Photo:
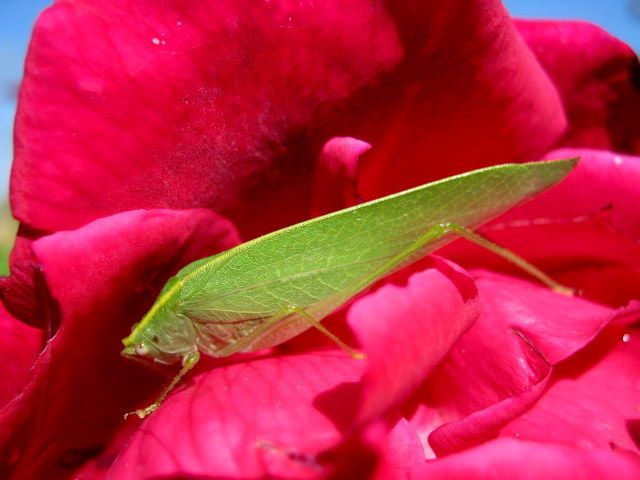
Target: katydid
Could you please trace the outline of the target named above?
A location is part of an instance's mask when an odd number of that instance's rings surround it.
[[[354,296],[381,278],[421,258],[460,236],[504,257],[555,290],[566,293],[570,291],[515,254],[486,240],[472,230],[514,206],[559,182],[576,165],[577,159],[494,166],[451,177],[297,224],[265,235],[213,256],[198,260],[186,266],[167,282],[152,307],[124,341],[123,355],[146,357],[160,363],[182,362],[182,369],[153,405],[135,412],[141,418],[154,411],[177,383],[200,359],[200,352],[213,357],[223,357],[239,352],[249,352],[278,345],[312,327],[321,331],[354,357],[361,357],[321,325],[320,321]]]

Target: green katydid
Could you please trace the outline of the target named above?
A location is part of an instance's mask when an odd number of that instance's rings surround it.
[[[216,255],[198,260],[186,266],[167,282],[151,309],[124,341],[123,355],[146,357],[160,363],[182,362],[182,369],[153,405],[135,412],[141,418],[154,411],[178,382],[200,359],[200,352],[210,356],[219,357],[271,347],[282,343],[312,327],[318,329],[355,358],[362,357],[322,326],[320,321],[354,296],[381,278],[415,261],[460,236],[504,257],[553,289],[566,293],[570,291],[515,254],[483,238],[472,230],[517,204],[556,184],[576,165],[577,159],[494,166],[451,177],[297,224],[268,234]]]

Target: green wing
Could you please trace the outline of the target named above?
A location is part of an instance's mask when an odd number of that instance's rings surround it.
[[[177,276],[183,283],[178,306],[180,312],[201,323],[229,324],[267,317],[288,306],[306,308],[318,318],[322,318],[358,292],[388,272],[378,271],[390,260],[408,249],[413,242],[435,224],[451,222],[474,228],[557,183],[576,165],[576,159],[558,161],[503,165],[478,170],[435,182],[295,225],[258,238],[216,256],[200,260],[186,267]],[[446,238],[427,245],[419,252],[421,256],[440,248],[453,238]],[[375,272],[380,273],[374,278],[368,278]]]

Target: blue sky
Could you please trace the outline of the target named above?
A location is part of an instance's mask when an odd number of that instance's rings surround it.
[[[22,75],[23,62],[32,25],[38,13],[52,2],[51,0],[0,0],[0,199],[7,198],[8,178],[12,153],[12,127],[15,104],[11,93],[18,84]],[[553,0],[545,2],[541,0],[504,0],[506,7],[515,16],[538,18],[555,18],[591,20],[627,42],[640,52],[640,0]]]

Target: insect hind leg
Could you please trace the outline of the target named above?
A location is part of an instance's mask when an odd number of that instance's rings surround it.
[[[575,292],[574,290],[561,284],[553,279],[522,257],[508,249],[494,243],[482,236],[458,224],[452,223],[440,223],[435,227],[440,229],[443,235],[450,233],[457,235],[505,259],[523,270],[550,288],[554,291],[565,295],[572,296]]]

